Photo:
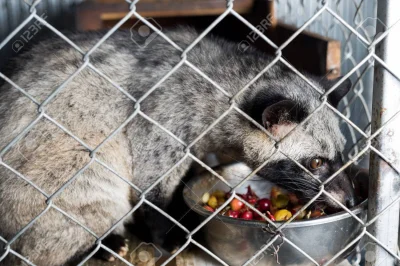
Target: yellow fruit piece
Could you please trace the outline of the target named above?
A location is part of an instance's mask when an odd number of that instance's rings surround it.
[[[210,196],[211,195],[207,192],[203,194],[202,198],[202,202],[205,204],[207,204],[209,200]]]
[[[213,196],[215,196],[217,198],[224,198],[226,193],[220,190],[217,190],[213,192],[212,195]]]
[[[208,201],[207,204],[214,209],[217,207],[218,203],[218,201],[216,197],[215,196],[211,196]]]
[[[289,220],[292,216],[291,212],[285,209],[280,209],[282,210],[278,210],[275,214],[274,216],[276,220],[277,221],[285,221]]]
[[[289,198],[288,196],[283,194],[278,194],[276,198],[272,198],[272,200],[271,201],[273,206],[279,209],[283,209],[283,208],[287,207],[287,206],[289,202]]]

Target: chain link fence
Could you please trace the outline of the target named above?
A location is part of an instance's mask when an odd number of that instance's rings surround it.
[[[373,76],[373,62],[368,62],[368,64],[364,65],[355,71],[353,75],[354,81],[353,89],[343,101],[339,109],[343,114],[366,132],[370,134]],[[306,30],[328,38],[336,39],[341,41],[342,57],[341,67],[342,73],[347,73],[353,68],[364,58],[368,55],[368,51],[363,43],[339,21],[327,13],[322,13]],[[376,34],[376,19],[377,1],[373,0],[371,1],[327,1],[335,12],[358,32],[370,42]],[[290,25],[299,27],[315,12],[319,9],[319,1],[308,2],[302,1],[293,1],[281,0],[276,2],[276,16],[278,20]],[[344,155],[344,159],[353,158],[359,151],[358,140],[362,139],[362,136],[348,124],[343,121],[342,126],[343,132],[348,136],[347,151]],[[363,160],[362,165],[366,165],[369,160]]]
[[[70,29],[75,29],[73,14],[73,10],[76,4],[80,3],[82,0],[66,0],[62,1],[54,0],[43,0],[37,8],[37,13],[47,20],[52,22],[52,24],[55,28]],[[0,39],[4,38],[12,31],[30,14],[25,1],[18,1],[0,0]],[[19,47],[13,47],[12,45],[8,45],[0,50],[0,58],[7,58]],[[0,68],[4,67],[7,61],[8,60],[0,60]],[[24,29],[28,29],[33,23],[28,23]],[[20,38],[14,38],[9,42],[13,43]],[[39,22],[36,27],[41,31],[41,25]],[[60,15],[64,16],[62,20],[57,19]],[[26,44],[24,39],[22,44]]]
[[[328,193],[324,187],[351,164],[359,162],[367,153],[372,152],[375,156],[375,160],[381,160],[391,167],[398,177],[400,173],[397,160],[390,158],[374,146],[374,141],[389,127],[394,129],[393,121],[397,118],[400,111],[391,112],[391,116],[386,118],[378,127],[372,128],[370,122],[377,114],[371,115],[368,102],[364,97],[372,91],[372,82],[364,81],[374,65],[384,68],[398,82],[400,78],[396,70],[391,69],[375,50],[398,26],[394,22],[375,39],[368,39],[368,29],[362,27],[363,16],[361,11],[367,1],[353,1],[356,11],[353,21],[344,20],[339,5],[345,1],[318,1],[310,5],[305,1],[277,1],[277,17],[286,20],[279,12],[282,10],[291,11],[285,15],[295,17],[298,29],[286,42],[278,46],[234,10],[234,0],[228,0],[226,10],[187,47],[181,47],[170,39],[159,29],[139,14],[136,10],[137,1],[127,1],[127,15],[107,32],[89,51],[85,51],[50,24],[38,14],[36,7],[41,4],[41,0],[26,1],[29,6],[29,16],[0,43],[0,50],[30,22],[36,20],[56,34],[80,53],[83,57],[81,66],[43,101],[40,102],[1,72],[0,77],[25,96],[38,107],[37,117],[16,137],[0,151],[0,164],[14,173],[44,196],[47,207],[13,237],[7,240],[0,236],[5,248],[0,252],[0,261],[9,256],[16,256],[30,266],[36,264],[10,247],[20,237],[41,217],[51,209],[59,212],[81,227],[96,239],[93,244],[96,248],[78,264],[83,265],[100,249],[105,249],[126,264],[131,265],[128,261],[105,245],[103,240],[128,217],[143,205],[147,205],[163,215],[188,234],[186,242],[162,264],[166,265],[191,244],[203,250],[223,265],[228,264],[192,237],[201,229],[235,198],[241,201],[267,221],[274,235],[258,252],[249,257],[244,265],[249,265],[268,248],[284,241],[288,245],[292,245],[315,265],[321,264],[288,239],[282,232],[296,217],[323,194],[339,205],[362,225],[363,229],[359,236],[322,265],[330,265],[343,253],[365,236],[385,250],[396,260],[400,260],[397,250],[390,248],[380,239],[367,229],[385,215],[391,208],[400,202],[399,194],[391,202],[374,213],[370,212],[368,221],[364,221]],[[348,131],[352,141],[347,162],[334,174],[322,182],[303,166],[279,149],[279,144],[297,128],[292,129],[285,137],[278,139],[266,130],[239,108],[235,101],[243,93],[277,62],[284,64],[321,95],[321,105],[296,127],[302,127],[313,115],[324,107],[328,107],[340,117]],[[280,153],[300,167],[320,184],[319,193],[290,219],[282,224],[277,224],[246,202],[236,193],[237,189],[254,176],[268,161],[262,164],[237,185],[232,185],[223,177],[209,167],[192,153],[190,149],[231,112],[242,115],[273,140],[276,147],[272,155]],[[181,53],[181,61],[142,96],[138,100],[91,63],[91,55],[101,45],[131,17],[135,17],[150,28]],[[93,148],[67,129],[55,118],[46,112],[46,108],[54,97],[62,91],[71,80],[86,68],[92,69],[130,99],[134,105],[134,112],[116,129],[97,146]],[[235,95],[231,95],[188,60],[187,53],[222,20],[229,15],[234,16],[263,39],[269,45],[275,49],[275,58]],[[188,66],[230,99],[226,111],[190,143],[186,143],[160,124],[141,111],[141,103],[169,77],[183,65]],[[186,154],[168,171],[164,173],[149,187],[143,190],[95,156],[99,149],[125,127],[130,122],[138,116],[155,125],[181,145]],[[6,163],[1,158],[27,134],[42,119],[49,121],[82,145],[86,149],[89,160],[84,166],[53,194],[48,194],[28,178]],[[92,164],[98,164],[115,174],[141,195],[137,204],[106,232],[102,235],[97,235],[86,226],[64,211],[53,202],[55,198]],[[211,215],[191,231],[164,211],[147,199],[146,195],[175,169],[187,159],[194,160],[232,189],[230,198]],[[333,28],[338,29],[342,32],[344,63],[345,74],[338,83],[324,93],[282,56],[282,50],[301,33],[310,27],[321,27],[313,31],[323,30],[328,36]],[[338,110],[328,103],[327,96],[349,77],[354,74],[357,79],[354,85],[352,95],[343,102],[342,108]],[[354,38],[367,48],[363,56],[357,52],[357,59]],[[357,101],[363,112],[352,113],[351,105]],[[324,16],[331,16],[331,22],[323,26]],[[355,116],[363,118],[358,121],[361,127],[352,121]],[[360,257],[353,264],[358,265]],[[297,20],[300,16],[304,21]],[[394,221],[393,226],[399,226]]]

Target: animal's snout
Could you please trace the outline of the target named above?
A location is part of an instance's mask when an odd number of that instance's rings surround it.
[[[345,201],[345,205],[347,208],[351,208],[355,206],[356,206],[356,198],[353,196],[346,196]]]
[[[339,181],[340,182],[342,183],[341,188],[343,190],[344,194],[344,201],[345,205],[347,208],[351,208],[357,205],[357,197],[355,191],[355,187],[352,178],[346,174],[343,174],[342,176],[342,180]],[[343,181],[344,178],[346,180],[344,181]]]
[[[335,199],[348,208],[351,208],[357,205],[357,199],[353,183],[351,179],[347,174],[343,173],[341,173],[330,183],[327,186],[327,190]],[[336,208],[340,208],[336,202],[331,202],[332,207]]]

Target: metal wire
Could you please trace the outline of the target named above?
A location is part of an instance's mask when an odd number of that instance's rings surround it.
[[[234,1],[228,0],[226,10],[186,48],[181,48],[136,11],[136,5],[138,1],[127,1],[127,15],[105,34],[88,52],[84,53],[82,49],[49,23],[36,14],[36,6],[40,4],[41,0],[37,0],[30,5],[30,15],[0,43],[0,50],[26,25],[33,19],[39,20],[43,25],[56,34],[83,55],[82,63],[78,69],[73,73],[41,103],[1,72],[0,77],[25,96],[37,107],[37,117],[28,124],[23,131],[6,145],[0,152],[0,165],[5,167],[38,191],[45,197],[46,208],[42,211],[14,236],[8,241],[0,236],[0,241],[4,243],[5,247],[0,256],[0,261],[11,254],[18,257],[30,265],[35,264],[12,249],[11,244],[24,234],[38,219],[51,209],[60,213],[81,227],[94,237],[94,250],[78,264],[83,265],[101,248],[111,253],[126,264],[131,266],[129,262],[104,245],[101,241],[129,216],[144,204],[166,217],[173,223],[187,233],[187,242],[162,265],[165,265],[182,252],[189,244],[193,244],[212,256],[223,265],[229,265],[201,244],[191,237],[202,228],[212,219],[234,198],[244,202],[248,207],[262,216],[273,229],[274,236],[262,248],[246,261],[244,265],[249,265],[261,254],[279,238],[289,245],[293,247],[316,265],[320,265],[317,261],[282,234],[282,230],[298,215],[300,211],[289,220],[278,227],[273,221],[237,196],[236,192],[243,184],[254,176],[268,161],[266,161],[235,186],[231,184],[223,177],[210,168],[191,152],[191,148],[230,113],[235,112],[241,115],[262,130],[275,144],[275,149],[272,154],[280,153],[293,162],[300,166],[301,164],[281,151],[278,145],[298,127],[300,127],[325,105],[341,117],[351,132],[355,151],[348,162],[324,182],[319,181],[306,168],[300,167],[320,183],[320,192],[304,206],[303,210],[323,194],[335,201],[347,212],[362,225],[363,230],[354,240],[332,257],[330,261],[323,263],[327,266],[365,235],[371,238],[393,256],[400,260],[396,252],[388,249],[365,228],[373,223],[394,204],[400,201],[400,197],[375,217],[365,222],[338,201],[323,188],[323,187],[368,151],[373,151],[399,174],[399,170],[378,150],[371,145],[371,141],[394,119],[390,120],[371,136],[369,130],[365,131],[351,121],[349,105],[355,100],[345,101],[345,108],[346,114],[343,114],[327,102],[327,96],[334,90],[348,77],[353,74],[357,75],[360,81],[355,84],[360,88],[356,92],[354,97],[360,99],[370,120],[371,116],[362,95],[364,90],[362,78],[366,71],[359,70],[369,59],[373,59],[399,79],[395,72],[390,70],[383,60],[376,56],[373,48],[378,44],[389,34],[389,30],[383,33],[381,37],[373,41],[365,39],[351,24],[341,17],[338,11],[328,5],[328,1],[321,3],[311,17],[307,18],[294,34],[281,45],[277,45],[233,9]],[[90,63],[91,54],[115,32],[125,22],[133,16],[149,27],[181,53],[181,60],[162,78],[139,99],[136,99],[122,87]],[[133,113],[115,130],[109,135],[96,147],[92,147],[68,130],[53,117],[46,112],[46,107],[56,95],[60,93],[70,81],[86,68],[92,69],[135,103]],[[270,46],[275,50],[275,58],[258,74],[235,95],[230,94],[187,59],[187,53],[211,31],[222,19],[232,14],[257,34]],[[153,119],[147,116],[141,109],[140,103],[159,87],[165,80],[179,69],[183,65],[188,66],[230,99],[230,104],[223,114],[212,123],[190,143],[186,143]],[[284,64],[320,94],[322,101],[321,105],[308,115],[303,122],[281,139],[277,139],[260,125],[241,110],[235,102],[238,96],[243,93],[266,72],[279,61]],[[118,169],[113,169],[96,157],[97,150],[116,134],[124,128],[127,124],[139,116],[156,126],[180,144],[185,151],[185,155],[171,168],[157,179],[153,184],[143,191],[125,177],[118,174]],[[48,195],[28,178],[3,161],[2,156],[15,145],[42,119],[46,119],[78,142],[88,153],[89,161],[64,184],[52,194]],[[327,91],[323,92],[282,57],[282,50],[307,28],[315,22],[319,22],[322,15],[328,13],[336,19],[336,24],[341,30],[346,29],[351,32],[345,36],[347,41],[353,34],[362,42],[369,47],[369,53],[358,64],[350,52],[344,57],[354,64],[351,69],[340,81]],[[118,221],[102,236],[97,235],[70,215],[53,203],[54,199],[72,183],[86,169],[94,163],[105,168],[141,194],[140,199],[131,210]],[[178,221],[148,200],[146,196],[156,185],[164,179],[187,158],[193,159],[231,188],[231,197],[212,214],[194,229],[190,231]],[[355,132],[359,133],[367,145],[361,150],[357,149],[359,141],[355,139]],[[362,1],[358,4],[357,13],[360,13]],[[353,49],[348,41],[345,46],[349,50]],[[294,10],[288,0],[289,13]],[[306,12],[297,9],[298,15]],[[329,26],[324,29],[328,31],[334,26]],[[303,9],[305,3],[301,1]],[[355,19],[360,17],[356,14]],[[280,1],[276,2],[281,5]]]

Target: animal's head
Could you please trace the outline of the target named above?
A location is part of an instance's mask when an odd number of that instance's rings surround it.
[[[251,125],[244,138],[244,155],[247,162],[253,167],[257,167],[268,160],[267,164],[260,170],[259,175],[291,191],[295,192],[306,200],[310,199],[316,196],[320,190],[320,183],[311,177],[302,167],[306,169],[322,182],[326,180],[344,165],[340,158],[346,141],[339,128],[339,118],[328,106],[319,107],[322,102],[318,93],[299,77],[290,74],[282,76],[277,79],[268,79],[258,83],[254,92],[245,97],[243,107],[249,115],[273,135],[277,139],[282,139],[277,145],[258,128]],[[355,205],[354,185],[346,173],[340,172],[332,181],[325,185],[325,190],[331,194],[334,198],[346,206],[351,207]],[[328,96],[328,103],[336,108],[339,102],[347,93],[351,87],[351,82],[346,80]],[[325,91],[331,88],[339,79],[331,81],[314,80],[321,90]],[[338,208],[337,203],[323,195],[315,202],[333,208]],[[281,152],[275,152],[277,147]],[[296,160],[298,164],[292,160]]]

